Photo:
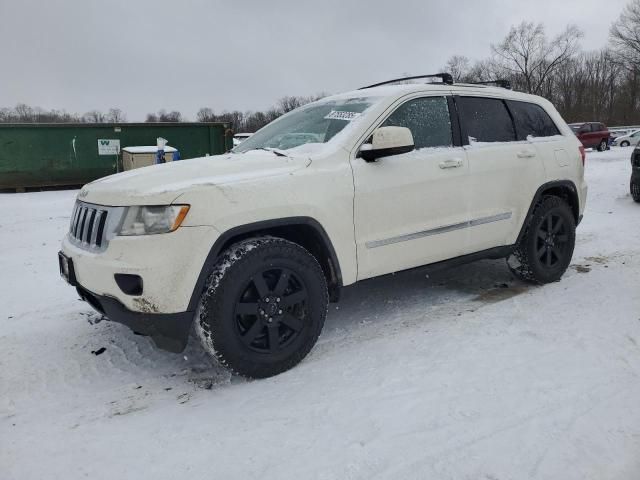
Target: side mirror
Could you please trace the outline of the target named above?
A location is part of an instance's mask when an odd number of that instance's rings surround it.
[[[413,137],[411,132],[407,127],[388,126],[386,127],[381,127],[374,131],[371,143],[362,144],[358,155],[368,162],[372,162],[379,158],[387,156],[401,154],[410,152],[415,149]]]

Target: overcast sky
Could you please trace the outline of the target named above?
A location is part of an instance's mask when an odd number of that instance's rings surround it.
[[[510,0],[453,1],[363,0],[281,1],[145,0],[0,0],[0,107],[23,103],[81,113],[94,109],[122,108],[130,121],[144,120],[146,113],[164,108],[180,110],[191,121],[199,108],[254,110],[267,108],[283,95],[304,95],[322,92],[336,93],[408,73],[415,74],[438,72],[453,53],[479,58],[489,55],[490,45],[504,37],[510,26],[524,20],[544,23],[549,34],[556,34],[569,22],[577,24],[584,32],[583,49],[598,49],[606,44],[609,26],[618,16],[627,0]]]

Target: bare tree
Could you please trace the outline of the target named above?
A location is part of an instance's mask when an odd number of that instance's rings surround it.
[[[469,72],[471,68],[471,62],[468,57],[461,55],[452,55],[447,62],[443,70],[444,71],[451,74],[454,82],[461,82],[468,81],[467,79]]]
[[[105,114],[97,110],[93,110],[84,114],[82,118],[84,122],[91,123],[104,123],[106,119],[106,118]]]
[[[145,122],[182,122],[182,114],[178,111],[172,111],[168,112],[164,109],[162,109],[157,113],[148,113],[146,117]]]
[[[33,122],[35,121],[34,114],[34,109],[26,104],[20,104],[16,105],[15,109],[15,115],[17,121],[22,123]]]
[[[629,65],[635,69],[640,68],[640,0],[634,0],[626,5],[620,16],[612,25],[610,29],[610,45],[620,63],[624,65]]]
[[[116,108],[110,108],[107,114],[106,115],[106,121],[110,123],[121,123],[126,122],[126,117],[124,113],[120,109]]]
[[[285,96],[278,100],[278,106],[282,113],[287,113],[301,106],[306,102],[303,103],[302,97],[290,96]]]
[[[214,111],[210,108],[209,107],[205,107],[200,109],[197,113],[196,118],[198,122],[210,122],[215,121],[215,115]]]
[[[166,112],[163,110],[161,110],[158,115],[158,120],[161,122],[181,122],[182,120],[182,114],[178,111],[173,110],[175,111]]]
[[[543,25],[530,22],[523,22],[517,26],[512,27],[505,39],[497,45],[492,45],[493,58],[496,71],[502,71],[509,76],[514,77],[517,82],[522,84],[523,89],[530,93],[539,94],[550,76],[559,68],[576,54],[579,48],[579,40],[582,36],[582,32],[575,26],[570,25],[561,33],[550,41],[547,37]]]

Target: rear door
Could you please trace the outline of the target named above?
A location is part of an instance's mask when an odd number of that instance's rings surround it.
[[[602,134],[601,133],[601,129],[600,124],[596,123],[590,123],[589,146],[595,148],[599,143],[601,139]]]
[[[462,135],[468,139],[468,144],[465,148],[469,165],[470,193],[469,229],[469,250],[465,253],[470,253],[501,246],[512,244],[519,231],[537,187],[543,183],[545,174],[536,146],[526,140],[518,140],[514,123],[505,101],[500,98],[473,96],[455,96],[461,125]]]
[[[578,132],[578,137],[584,147],[588,148],[592,147],[592,129],[591,124],[585,123]]]

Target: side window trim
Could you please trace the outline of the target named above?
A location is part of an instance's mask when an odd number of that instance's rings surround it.
[[[452,146],[457,147],[464,146],[465,144],[463,139],[465,138],[462,134],[461,127],[460,118],[456,103],[453,95],[447,95],[446,98],[449,112],[450,120],[452,131]]]

